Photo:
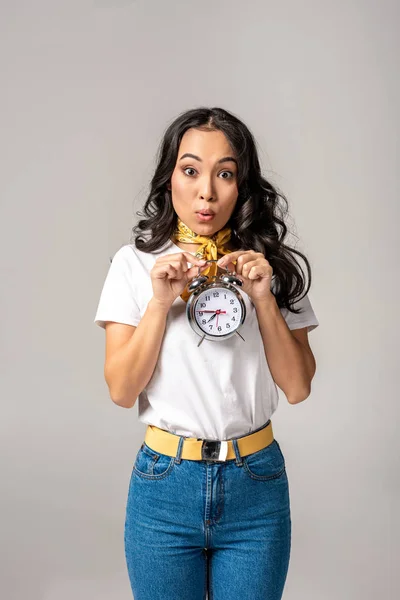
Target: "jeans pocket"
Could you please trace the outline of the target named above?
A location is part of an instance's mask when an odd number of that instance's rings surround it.
[[[138,476],[144,479],[162,479],[168,476],[173,470],[175,458],[155,451],[144,442],[143,442],[137,454],[134,465],[133,470]]]
[[[283,475],[286,469],[284,456],[276,439],[274,439],[272,443],[266,447],[247,456],[243,457],[243,466],[246,473],[250,478],[261,481],[266,481],[277,478]]]

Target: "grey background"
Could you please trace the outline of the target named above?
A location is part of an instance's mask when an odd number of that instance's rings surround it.
[[[395,506],[399,506],[398,371],[399,146],[399,9],[396,1],[265,1],[212,0],[60,1],[0,3],[1,84],[0,107],[1,143],[1,448],[1,596],[7,600],[126,600],[131,597],[123,549],[124,512],[131,467],[146,428],[137,422],[137,406],[128,411],[111,403],[103,376],[104,332],[92,323],[111,255],[129,240],[137,211],[146,197],[158,144],[167,125],[182,111],[197,106],[223,106],[244,120],[257,138],[263,170],[288,196],[299,249],[307,253],[314,273],[310,297],[321,326],[309,335],[318,364],[310,398],[293,407],[283,397],[273,418],[274,432],[285,454],[291,494],[293,533],[291,561],[284,596],[285,600],[356,600],[394,599],[398,594],[399,521]]]

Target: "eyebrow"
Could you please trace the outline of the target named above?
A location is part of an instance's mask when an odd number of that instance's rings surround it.
[[[217,161],[217,165],[218,164],[225,162],[233,162],[237,165],[238,164],[235,158],[230,156],[229,156],[221,158]],[[190,153],[186,153],[181,156],[179,160],[181,160],[187,157],[190,157],[202,163],[202,159],[196,155]]]

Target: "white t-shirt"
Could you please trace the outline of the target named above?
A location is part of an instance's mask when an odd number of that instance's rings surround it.
[[[212,341],[205,339],[197,346],[201,338],[193,331],[186,317],[186,303],[178,296],[168,312],[165,330],[158,359],[152,377],[138,399],[138,417],[141,422],[157,426],[178,435],[223,440],[248,434],[265,424],[271,417],[278,405],[278,389],[271,375],[265,353],[255,307],[246,293],[240,290],[246,306],[246,319],[240,330],[245,342],[237,335],[223,341]],[[132,244],[124,245],[115,253],[103,286],[94,322],[104,328],[106,320],[138,326],[153,294],[150,273],[157,257],[184,251],[171,241],[161,250],[150,253],[141,252]],[[304,307],[304,313],[296,315],[285,309],[280,309],[290,330],[307,326],[309,333],[319,325],[307,294],[295,307]]]

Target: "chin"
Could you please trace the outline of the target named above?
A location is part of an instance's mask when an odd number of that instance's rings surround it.
[[[204,223],[202,224],[196,223],[193,229],[193,231],[199,231],[200,234],[211,236],[218,232],[218,231],[222,228],[213,226],[210,224]]]

